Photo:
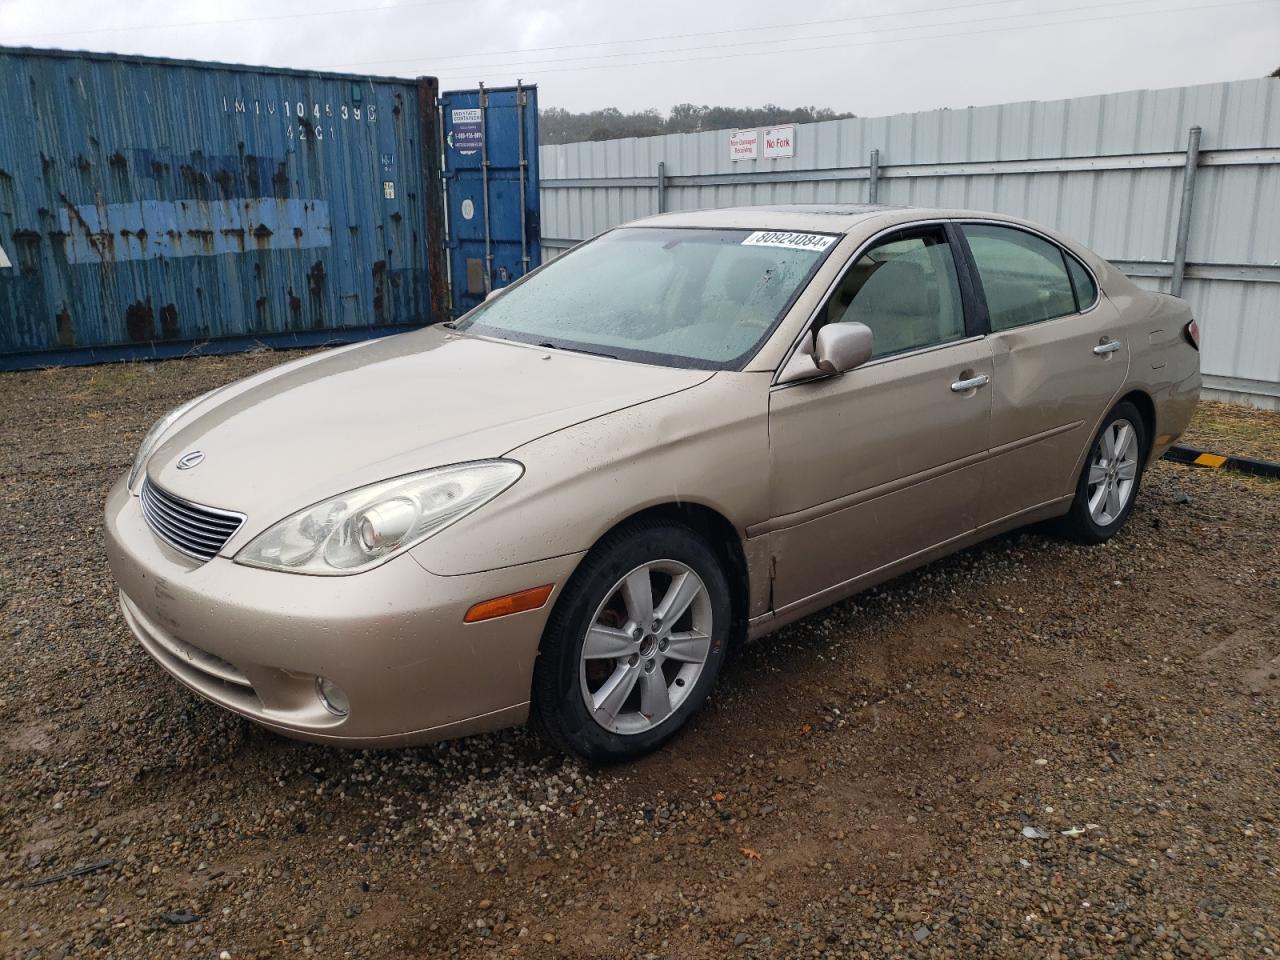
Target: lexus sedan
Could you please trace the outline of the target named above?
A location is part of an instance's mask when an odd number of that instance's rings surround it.
[[[883,580],[1011,528],[1043,521],[1080,543],[1102,544],[1126,524],[1147,465],[1173,443],[1191,418],[1199,386],[1198,329],[1183,301],[1141,289],[1082,245],[1038,225],[987,213],[861,206],[748,207],[658,216],[605,232],[510,285],[457,321],[301,358],[194,399],[156,423],[105,505],[108,552],[126,622],[146,650],[179,681],[212,701],[286,735],[346,746],[390,746],[453,738],[533,720],[558,746],[596,760],[632,758],[665,742],[704,704],[731,649]]]

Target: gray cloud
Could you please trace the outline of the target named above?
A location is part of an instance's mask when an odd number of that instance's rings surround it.
[[[724,104],[815,104],[867,115],[1028,99],[1044,99],[1263,76],[1279,64],[1280,2],[1241,3],[1230,0],[921,0],[854,3],[820,0],[791,5],[763,0],[653,0],[644,4],[614,0],[519,3],[514,0],[314,0],[206,2],[141,0],[126,7],[93,0],[3,0],[0,4],[0,42],[394,75],[438,74],[446,87],[510,83],[518,77],[539,84],[542,103],[580,110],[610,105],[633,110],[687,101]]]

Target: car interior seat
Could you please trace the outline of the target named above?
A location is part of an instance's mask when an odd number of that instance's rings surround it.
[[[856,293],[841,317],[842,322],[858,321],[872,329],[874,336],[874,354],[878,356],[896,352],[936,339],[939,313],[922,265],[906,257],[897,257],[881,264]]]

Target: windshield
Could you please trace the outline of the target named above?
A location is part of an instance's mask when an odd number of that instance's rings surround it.
[[[658,364],[709,369],[737,369],[756,352],[838,237],[827,234],[768,231],[637,227],[614,230],[557,258],[525,281],[475,309],[458,323],[456,328],[477,334]]]

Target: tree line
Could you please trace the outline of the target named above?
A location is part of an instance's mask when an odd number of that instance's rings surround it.
[[[772,104],[756,107],[733,107],[684,104],[675,105],[667,115],[654,108],[626,113],[614,107],[579,113],[556,107],[540,110],[540,143],[555,144],[724,129],[749,128],[788,123],[800,123],[851,118],[856,115],[812,106],[787,108]]]
[[[734,107],[701,105],[684,103],[673,106],[667,115],[654,108],[627,113],[615,107],[583,112],[573,112],[562,108],[550,107],[540,111],[540,143],[556,144],[725,129],[736,129],[769,126],[785,123],[800,123],[851,118],[857,114],[810,106],[787,108],[772,104],[756,107]],[[1280,67],[1269,76],[1280,78]]]

